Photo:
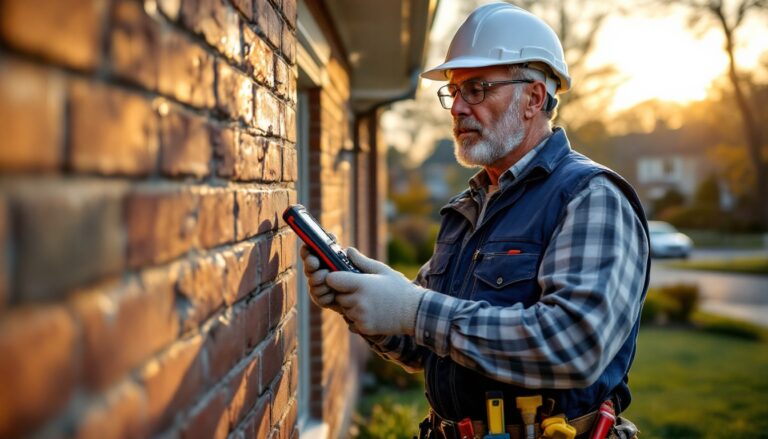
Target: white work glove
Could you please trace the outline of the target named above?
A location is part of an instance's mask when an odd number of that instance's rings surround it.
[[[415,331],[415,321],[418,308],[425,290],[413,284],[402,274],[380,262],[366,257],[354,248],[349,248],[346,253],[352,263],[364,273],[356,273],[339,271],[330,273],[325,276],[325,284],[336,292],[335,301],[343,307],[345,316],[355,331],[365,335],[413,335]]]
[[[325,280],[329,272],[327,268],[321,268],[320,259],[309,251],[306,245],[302,245],[300,252],[303,262],[305,276],[306,276],[309,289],[309,296],[313,303],[323,308],[329,308],[343,315],[343,310],[335,301],[336,292],[326,285]]]

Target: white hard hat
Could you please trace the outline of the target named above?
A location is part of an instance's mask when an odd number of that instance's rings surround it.
[[[422,73],[423,78],[435,80],[447,80],[447,72],[454,69],[483,67],[512,64],[541,63],[548,65],[556,77],[547,76],[547,89],[550,94],[561,93],[570,89],[571,83],[561,43],[553,30],[542,20],[524,9],[505,3],[491,3],[479,7],[472,12],[453,37],[444,63]]]

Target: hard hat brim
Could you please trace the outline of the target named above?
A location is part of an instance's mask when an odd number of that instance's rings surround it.
[[[548,63],[546,59],[538,59],[534,58],[522,60],[493,60],[483,57],[459,57],[439,65],[431,69],[425,71],[419,75],[423,78],[438,81],[444,81],[448,80],[448,72],[451,70],[466,68],[478,68],[517,64],[522,64],[532,62],[537,62]],[[571,81],[569,77],[562,76],[559,72],[555,72],[560,80],[560,84],[557,91],[559,93],[565,92],[569,90],[571,86]]]

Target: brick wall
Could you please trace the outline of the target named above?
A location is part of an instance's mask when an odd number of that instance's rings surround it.
[[[0,437],[142,438],[147,437],[202,438],[297,438],[297,337],[295,237],[278,218],[283,209],[296,199],[296,0],[0,0],[0,343]],[[339,221],[340,212],[328,210],[323,219]],[[334,380],[346,369],[329,367]]]
[[[336,235],[341,243],[348,245],[358,245],[354,230],[360,223],[360,217],[354,214],[354,141],[352,115],[348,107],[350,89],[348,72],[341,64],[338,54],[334,54],[325,69],[329,79],[323,86],[308,90],[309,112],[309,195],[308,206],[324,227]],[[329,438],[346,437],[346,430],[358,391],[358,375],[362,362],[356,353],[367,350],[356,336],[351,335],[344,320],[333,311],[323,310],[313,306],[310,311],[310,348],[313,353],[313,366],[311,370],[311,415],[327,424]]]

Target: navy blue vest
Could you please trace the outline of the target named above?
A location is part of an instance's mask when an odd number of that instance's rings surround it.
[[[639,200],[631,186],[617,174],[572,150],[562,129],[557,129],[524,172],[509,187],[505,187],[488,206],[481,224],[474,228],[465,209],[471,205],[477,207],[468,190],[453,198],[450,203],[441,209],[442,222],[424,286],[432,290],[464,299],[487,301],[493,305],[508,306],[522,302],[526,308],[537,302],[542,294],[536,277],[543,254],[555,229],[564,217],[567,203],[588,184],[589,180],[599,174],[607,176],[624,192],[647,231],[646,220]],[[613,395],[619,400],[622,411],[629,405],[631,397],[627,382],[627,374],[634,357],[639,318],[629,337],[596,382],[585,388],[571,389],[526,389],[496,381],[452,361],[450,357],[441,358],[433,353],[426,359],[425,370],[427,397],[433,409],[443,418],[457,420],[467,417],[478,420],[485,420],[485,391],[502,390],[505,397],[505,419],[507,423],[522,423],[514,402],[516,396],[539,394],[556,401],[556,411],[572,419],[597,409],[602,402]],[[638,291],[638,300],[643,300],[648,284],[647,274],[643,291]],[[505,253],[510,249],[520,249],[521,253],[511,258]]]

